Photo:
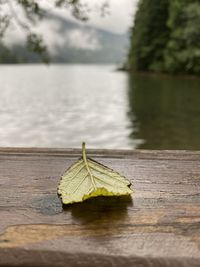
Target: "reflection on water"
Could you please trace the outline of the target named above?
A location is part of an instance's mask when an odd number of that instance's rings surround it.
[[[137,148],[152,149],[200,149],[200,79],[195,79],[153,76],[147,75],[135,75],[129,77],[129,96],[130,114],[129,114],[134,126],[131,136],[134,139],[140,138],[146,141]]]
[[[114,71],[115,66],[87,65],[52,65],[48,67],[41,65],[21,65],[19,66],[0,66],[0,132],[0,146],[51,147],[80,147],[82,140],[88,142],[88,147],[101,148],[135,148],[139,141],[128,138],[131,132],[130,121],[127,115],[128,108],[127,101],[127,86],[128,80],[126,74]]]
[[[136,75],[129,77],[127,73],[114,71],[115,66],[93,65],[53,65],[49,67],[41,65],[0,66],[0,146],[49,147],[79,147],[83,140],[87,142],[89,147],[100,148],[112,148],[131,149],[136,148],[159,149],[200,149],[200,80],[194,79],[169,78],[156,76]]]

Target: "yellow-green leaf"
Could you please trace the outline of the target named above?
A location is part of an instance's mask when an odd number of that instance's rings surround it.
[[[83,143],[82,148],[82,158],[72,165],[64,174],[61,179],[60,183],[58,187],[58,194],[60,194],[63,204],[68,204],[76,202],[81,202],[87,199],[92,197],[103,196],[113,196],[128,195],[132,193],[132,190],[129,188],[131,184],[126,178],[113,170],[87,157],[85,147],[85,143]]]

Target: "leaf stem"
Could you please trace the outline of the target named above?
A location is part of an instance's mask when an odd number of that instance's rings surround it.
[[[87,162],[87,160],[86,147],[85,142],[83,142],[82,145],[82,155],[84,162]]]
[[[87,160],[86,147],[85,142],[83,142],[82,145],[82,154],[83,160],[85,164],[87,170],[91,179],[93,186],[96,191],[97,187],[95,183],[94,178],[90,170]]]

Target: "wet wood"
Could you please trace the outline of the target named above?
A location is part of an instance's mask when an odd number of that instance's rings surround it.
[[[126,151],[90,150],[89,155],[100,162],[118,171],[131,180],[135,191],[131,198],[97,198],[63,208],[57,193],[57,185],[61,175],[74,161],[80,157],[80,150],[50,149],[0,149],[0,266],[124,266],[200,266],[200,152],[174,151]]]

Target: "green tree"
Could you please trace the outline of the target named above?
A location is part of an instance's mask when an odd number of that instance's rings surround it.
[[[170,37],[168,41],[165,49],[165,53],[164,62],[166,71],[172,73],[177,73],[200,74],[200,1],[190,0],[170,0],[170,15],[167,23],[170,30]]]
[[[145,71],[150,70],[157,70],[162,68],[163,62],[163,52],[162,48],[165,44],[167,40],[169,35],[169,31],[166,24],[166,21],[168,17],[168,0],[140,0],[138,5],[138,9],[135,16],[134,25],[132,29],[131,44],[130,52],[129,57],[129,64],[133,69]]]
[[[200,74],[200,0],[140,0],[136,14],[131,37],[131,44],[128,62],[131,69],[142,71],[152,71],[172,73]]]

